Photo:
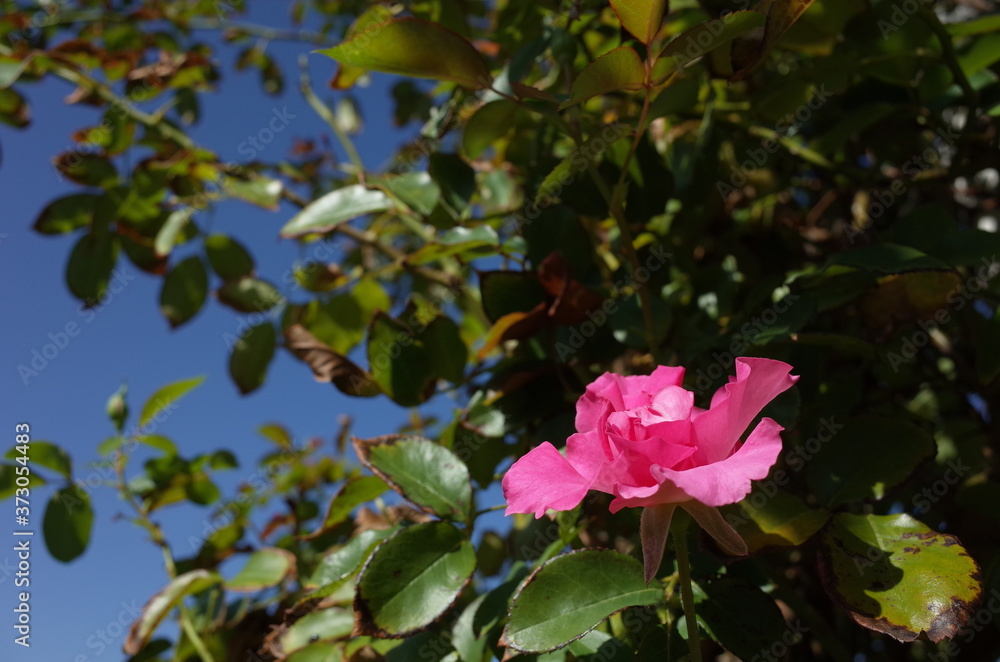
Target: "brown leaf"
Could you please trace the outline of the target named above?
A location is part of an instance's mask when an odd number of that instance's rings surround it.
[[[292,324],[285,331],[286,347],[311,368],[317,381],[330,382],[345,394],[361,397],[372,397],[381,391],[370,374],[342,355],[338,353],[317,338],[300,324]]]

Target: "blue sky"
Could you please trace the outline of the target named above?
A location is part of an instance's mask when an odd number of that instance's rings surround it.
[[[126,380],[133,415],[159,386],[177,380],[205,374],[206,382],[186,397],[156,431],[174,439],[184,457],[223,447],[234,451],[242,462],[239,469],[217,475],[225,495],[254,472],[258,459],[273,448],[255,430],[269,420],[286,423],[300,443],[311,435],[331,439],[341,413],[354,417],[354,434],[365,437],[394,432],[407,414],[383,397],[369,400],[347,398],[328,385],[316,383],[305,365],[278,351],[263,389],[241,398],[227,373],[228,352],[223,337],[238,333],[239,315],[212,301],[184,328],[172,332],[158,309],[160,280],[137,270],[122,258],[123,286],[96,314],[82,310],[65,285],[64,268],[75,237],[44,237],[29,229],[45,203],[77,187],[61,180],[51,164],[52,157],[70,147],[72,131],[99,120],[101,110],[64,104],[70,85],[54,79],[22,89],[32,107],[33,125],[22,132],[0,125],[3,160],[0,170],[0,280],[0,307],[4,312],[4,335],[0,366],[3,448],[13,445],[15,423],[29,422],[34,440],[53,440],[71,453],[77,478],[91,475],[97,445],[114,432],[103,410],[108,397]],[[40,533],[45,502],[52,490],[47,486],[32,491],[32,526],[38,533],[31,561],[32,646],[29,651],[12,643],[11,613],[14,603],[13,502],[0,502],[0,523],[0,611],[0,659],[83,662],[122,660],[121,646],[134,613],[166,580],[161,557],[139,528],[116,516],[127,512],[110,487],[92,490],[96,519],[90,546],[82,557],[67,565],[54,561],[44,549]],[[217,152],[225,160],[243,161],[238,146],[268,124],[276,110],[294,117],[259,156],[267,161],[282,158],[295,138],[330,133],[297,92],[297,57],[311,48],[305,44],[272,43],[267,51],[279,61],[287,78],[283,97],[264,96],[255,71],[231,74],[237,49],[223,47],[216,51],[225,76],[216,93],[202,97],[202,122],[190,132],[197,142]],[[276,284],[301,251],[292,241],[278,241],[278,230],[295,211],[290,206],[271,213],[236,201],[216,208],[212,230],[232,234],[252,250],[261,276]],[[378,168],[406,138],[392,125],[389,90],[395,78],[373,74],[371,87],[356,91],[368,129],[355,141],[368,168]],[[171,539],[180,543],[203,531],[210,509],[169,508],[157,517]],[[25,380],[18,371],[72,322],[79,330],[37,374]],[[287,25],[286,3],[255,3],[248,20],[273,26]],[[335,64],[321,55],[309,55],[311,73],[322,98],[335,98],[325,87]],[[218,46],[216,36],[206,33],[204,39]]]

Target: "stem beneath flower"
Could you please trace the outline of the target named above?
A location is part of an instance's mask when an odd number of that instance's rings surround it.
[[[674,519],[673,531],[671,536],[674,542],[681,594],[688,636],[688,644],[691,662],[702,662],[701,648],[695,609],[686,534],[690,516],[685,512],[681,510]]]

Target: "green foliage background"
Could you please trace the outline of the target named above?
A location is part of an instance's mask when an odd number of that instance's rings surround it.
[[[230,344],[230,376],[243,394],[263,386],[270,363],[290,355],[345,394],[414,409],[412,428],[371,440],[340,439],[339,453],[294,445],[285,426],[264,425],[275,451],[261,462],[262,484],[222,496],[211,475],[236,464],[228,450],[184,459],[170,438],[135,431],[199,382],[168,384],[131,417],[124,389],[107,403],[115,434],[99,449],[117,475],[117,488],[165,559],[165,587],[147,605],[124,646],[133,660],[481,660],[519,653],[551,660],[682,659],[691,626],[683,616],[671,551],[650,588],[641,580],[637,511],[608,514],[607,497],[591,495],[577,510],[538,520],[516,515],[509,531],[484,530],[478,518],[497,503],[499,473],[528,449],[546,440],[559,444],[573,431],[573,405],[587,383],[606,370],[635,375],[661,364],[682,365],[703,407],[745,354],[787,360],[802,380],[767,411],[785,427],[786,451],[745,502],[724,509],[753,552],[747,559],[727,559],[692,530],[695,599],[706,659],[729,653],[743,659],[986,660],[1000,656],[996,412],[1000,366],[997,118],[1000,114],[1000,16],[994,3],[772,0],[759,2],[620,0],[368,3],[311,0],[289,4],[304,27],[289,34],[236,22],[241,3],[79,0],[60,10],[61,24],[36,26],[39,8],[7,0],[0,22],[0,122],[23,128],[31,118],[23,91],[40,78],[58,77],[77,86],[71,100],[105,108],[103,122],[75,133],[79,148],[56,156],[55,165],[80,191],[52,201],[35,221],[35,231],[73,241],[65,282],[85,305],[97,305],[121,260],[162,279],[159,308],[172,327],[192,325],[203,306],[226,306],[251,322]],[[319,143],[304,144],[290,158],[229,165],[186,133],[199,118],[199,99],[223,74],[192,27],[217,27],[270,94],[294,80],[351,160],[337,164]],[[204,229],[205,211],[228,198],[275,210],[283,200],[301,209],[282,223],[281,238],[308,247],[333,237],[343,255],[292,267],[300,289],[289,299],[254,268],[260,247]],[[359,120],[348,90],[374,72],[401,74],[390,101],[397,122],[420,130],[384,170],[366,168],[351,141]],[[58,484],[44,516],[45,541],[53,557],[69,563],[87,547],[94,515],[60,447],[36,442],[30,455]],[[186,502],[213,506],[230,519],[183,559],[153,519],[158,510]],[[337,105],[322,102],[304,72],[282,71],[266,50],[275,37],[302,40],[304,57],[333,59]],[[419,407],[445,389],[459,394],[464,406],[441,424],[424,423]],[[0,468],[0,493],[13,496],[26,452],[15,447]],[[225,580],[216,568],[234,553],[246,558],[240,573]],[[128,461],[137,443],[157,450],[142,467]],[[252,543],[247,527],[268,515],[263,545]],[[180,622],[176,640],[157,633],[165,618]],[[199,245],[196,256],[176,260],[174,248]]]

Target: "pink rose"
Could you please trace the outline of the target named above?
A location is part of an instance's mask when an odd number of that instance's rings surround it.
[[[780,361],[758,358],[737,358],[735,376],[714,394],[709,410],[693,406],[694,394],[681,387],[685,368],[660,366],[651,375],[624,377],[607,372],[589,385],[577,404],[576,432],[567,440],[565,457],[547,441],[517,460],[502,479],[503,492],[508,505],[505,513],[534,513],[538,519],[548,510],[570,510],[580,503],[590,489],[615,495],[609,509],[614,513],[624,507],[644,506],[641,533],[648,581],[658,568],[674,508],[680,505],[731,554],[746,554],[746,545],[714,507],[738,502],[750,492],[752,480],[765,478],[781,450],[780,426],[770,418],[762,418],[741,445],[740,438],[766,404],[798,380],[790,374],[791,366]]]

